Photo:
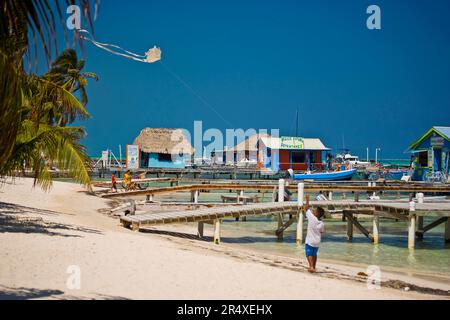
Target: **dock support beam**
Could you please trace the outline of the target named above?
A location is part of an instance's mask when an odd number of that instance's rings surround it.
[[[214,219],[214,243],[218,245],[220,244],[220,225],[221,223],[220,219],[216,219],[215,221]]]
[[[378,215],[374,213],[373,218],[373,242],[374,244],[378,244],[379,242],[379,217]]]
[[[283,179],[279,179],[278,194],[278,202],[284,202],[284,196],[285,180]]]
[[[199,195],[199,190],[193,190],[195,191],[191,191],[191,202],[195,203],[196,204],[198,203]]]
[[[199,222],[198,223],[198,234],[197,234],[199,238],[203,238],[204,234],[204,223],[205,222],[201,221]]]
[[[346,213],[344,210],[344,215],[348,216],[347,217],[347,233],[348,241],[352,241],[353,239],[353,225],[351,217],[352,219],[353,217],[353,213]]]
[[[299,210],[298,217],[297,227],[296,234],[296,244],[300,246],[301,245],[303,244],[303,223],[304,219],[303,214],[301,210]]]
[[[424,228],[424,217],[422,216],[417,216],[416,220],[417,227],[417,231],[423,230]],[[416,231],[416,235],[419,240],[422,240],[423,238],[423,233],[417,232]]]
[[[445,242],[448,243],[450,242],[450,217],[448,217],[446,222],[445,225],[445,235],[444,233]]]
[[[415,248],[415,244],[416,222],[416,216],[414,215],[410,215],[409,219],[408,230],[408,247],[409,249],[413,249]]]
[[[281,232],[277,232],[277,237],[279,241],[282,241],[283,239],[283,232],[282,228],[284,223],[283,222],[283,214],[281,213],[279,213],[277,214],[278,218],[278,226],[277,230],[282,230]]]
[[[298,217],[297,221],[296,238],[296,244],[299,246],[303,244],[303,223],[304,219],[303,212],[303,208],[304,188],[304,183],[298,183]]]

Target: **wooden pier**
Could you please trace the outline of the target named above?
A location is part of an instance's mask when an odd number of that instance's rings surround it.
[[[321,193],[325,192],[332,193],[338,192],[345,193],[351,193],[355,194],[362,193],[385,192],[408,193],[408,194],[423,193],[450,194],[450,185],[437,186],[433,185],[412,185],[408,184],[390,185],[355,185],[335,184],[305,183],[305,192],[317,192]],[[181,185],[168,187],[152,188],[119,193],[108,193],[101,196],[105,198],[112,198],[136,196],[150,196],[180,192],[191,192],[200,190],[209,191],[219,191],[217,190],[236,191],[252,190],[259,191],[271,191],[278,185],[270,184],[256,184],[226,183],[216,184],[208,183],[199,184]],[[296,191],[297,187],[292,185],[287,188],[292,191]]]
[[[293,224],[297,222],[297,244],[303,243],[303,212],[305,194],[322,194],[326,196],[324,201],[311,201],[311,206],[321,206],[331,215],[340,214],[347,225],[347,236],[351,242],[355,228],[375,244],[380,242],[380,224],[382,219],[387,218],[408,222],[408,247],[414,249],[416,238],[422,239],[427,232],[441,224],[445,224],[445,240],[450,242],[450,201],[441,196],[437,200],[427,199],[425,203],[419,200],[414,201],[416,194],[450,195],[450,185],[446,184],[405,183],[397,182],[388,183],[358,182],[341,183],[331,182],[307,182],[296,185],[285,186],[285,181],[281,178],[277,184],[254,181],[249,182],[223,181],[219,183],[212,181],[202,181],[202,183],[181,185],[172,186],[122,192],[103,194],[103,198],[120,198],[131,199],[142,196],[146,203],[153,203],[155,196],[181,192],[190,193],[192,206],[197,207],[201,192],[222,191],[236,191],[237,195],[222,196],[223,201],[236,201],[235,205],[205,208],[198,210],[189,210],[121,216],[121,222],[124,226],[137,230],[143,227],[151,225],[185,222],[199,222],[199,236],[203,234],[204,223],[210,223],[214,225],[215,231],[215,243],[220,242],[220,224],[223,219],[232,218],[238,219],[250,216],[275,215],[278,220],[278,226],[275,232],[278,239],[282,240],[284,231]],[[248,199],[260,200],[255,196],[251,197],[243,193],[247,191],[260,192],[271,192],[274,200],[279,202],[248,204]],[[360,199],[360,195],[380,194],[384,195],[388,193],[397,194],[397,200],[370,200]],[[360,214],[372,216],[372,226],[371,230],[366,229],[357,219]],[[284,202],[284,188],[287,188],[298,195],[298,202]],[[436,218],[430,224],[424,225],[424,216]],[[342,200],[333,200],[333,195],[337,193],[342,193]],[[407,195],[405,200],[400,199],[400,193]],[[290,219],[284,219],[288,213]],[[347,198],[347,194],[353,195]]]
[[[341,200],[337,201],[310,201],[312,206],[321,206],[331,215],[340,214],[346,219],[348,240],[352,241],[354,229],[358,230],[372,242],[376,244],[380,242],[380,231],[379,227],[381,218],[390,218],[404,221],[408,223],[408,248],[414,249],[416,238],[422,239],[426,232],[445,222],[445,240],[450,242],[450,201],[412,204],[407,201],[356,201]],[[204,223],[214,224],[214,243],[220,243],[220,224],[223,219],[232,218],[238,219],[242,217],[274,215],[278,218],[278,227],[275,232],[279,240],[283,240],[283,232],[293,224],[297,223],[297,232],[296,239],[298,244],[303,244],[303,202],[276,202],[274,203],[263,203],[235,206],[229,206],[196,210],[187,210],[158,213],[149,213],[134,215],[122,216],[120,220],[123,226],[138,231],[143,228],[153,225],[190,222],[198,222],[198,236],[203,237]],[[367,229],[358,221],[357,214],[371,215],[373,220],[371,231]],[[423,216],[431,216],[436,217],[435,221],[426,226],[423,225]],[[289,219],[285,220],[285,215],[289,215]]]

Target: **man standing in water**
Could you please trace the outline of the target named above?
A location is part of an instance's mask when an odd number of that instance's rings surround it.
[[[309,266],[308,272],[312,273],[316,273],[316,268],[317,256],[319,248],[321,241],[321,236],[324,231],[324,223],[322,219],[324,215],[324,209],[320,207],[315,208],[314,211],[309,208],[309,200],[307,197],[307,202],[305,208],[306,212],[305,215],[308,221],[307,234],[305,242],[305,250],[306,256]]]

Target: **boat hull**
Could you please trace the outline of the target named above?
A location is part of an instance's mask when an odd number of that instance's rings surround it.
[[[353,176],[357,171],[356,169],[350,169],[352,170],[347,170],[332,172],[301,174],[294,174],[294,179],[297,180],[303,180],[326,181],[340,181],[351,180]]]

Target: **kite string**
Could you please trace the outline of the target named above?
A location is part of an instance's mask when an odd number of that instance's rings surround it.
[[[111,44],[98,42],[91,38],[86,37],[82,35],[79,35],[81,39],[89,41],[94,44],[94,45],[111,53],[131,59],[142,62],[146,62],[145,58],[147,57],[143,55],[139,55],[124,49],[119,46]],[[108,47],[112,47],[120,50],[126,53],[128,54],[126,54],[112,50]],[[86,30],[78,30],[78,32],[82,33],[86,33],[90,35],[88,31]]]
[[[227,120],[209,103],[199,94],[187,83],[177,74],[171,70],[168,66],[161,61],[159,61],[159,62],[167,72],[171,75],[183,85],[206,106],[212,110],[219,118],[232,128],[233,128],[233,125]]]

